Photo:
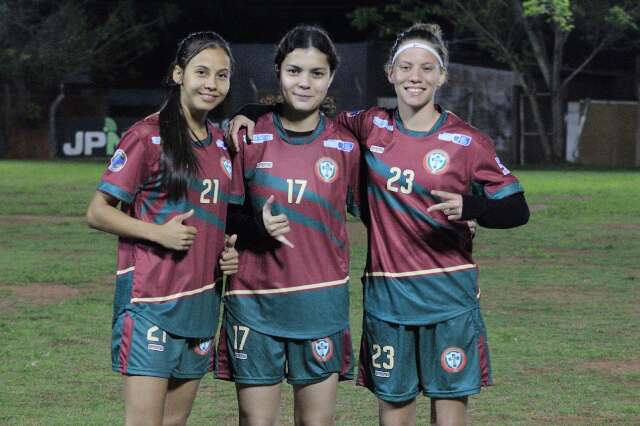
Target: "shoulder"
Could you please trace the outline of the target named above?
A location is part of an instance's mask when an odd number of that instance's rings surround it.
[[[444,125],[440,130],[437,138],[447,140],[456,144],[477,149],[494,149],[494,144],[491,138],[485,133],[464,120],[451,111],[446,111],[447,115],[447,119]]]
[[[331,118],[327,118],[326,123],[326,129],[323,135],[323,142],[324,146],[334,148],[346,153],[359,152],[357,140],[353,133],[340,123]]]

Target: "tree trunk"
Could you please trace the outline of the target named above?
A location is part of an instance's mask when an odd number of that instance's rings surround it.
[[[4,82],[2,89],[3,89],[3,97],[4,101],[0,108],[2,115],[0,118],[2,121],[2,128],[0,128],[0,158],[6,157],[8,152],[8,148],[10,131],[9,127],[11,122],[10,112],[11,100],[11,90],[8,82]]]
[[[635,68],[635,86],[637,105],[636,135],[635,142],[635,166],[640,168],[640,54],[636,55]]]
[[[551,94],[552,113],[553,149],[553,160],[558,161],[562,161],[565,157],[566,144],[565,137],[565,121],[564,94],[562,90]]]
[[[536,129],[538,133],[541,146],[545,157],[545,161],[549,162],[553,160],[553,150],[552,143],[548,136],[547,129],[543,120],[537,95],[537,93],[526,93],[531,108]]]

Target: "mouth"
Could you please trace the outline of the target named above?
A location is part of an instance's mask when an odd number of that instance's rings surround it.
[[[419,87],[405,87],[404,89],[408,94],[413,95],[419,95],[425,92],[426,90],[425,88]]]
[[[208,103],[213,103],[217,101],[219,97],[215,95],[207,93],[201,93],[199,94],[202,100]]]
[[[310,95],[309,95],[294,93],[293,92],[293,97],[300,101],[305,102],[309,101],[314,97]]]

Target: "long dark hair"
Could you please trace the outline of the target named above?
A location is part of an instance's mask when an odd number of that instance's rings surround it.
[[[172,201],[179,200],[185,195],[189,180],[197,175],[199,165],[191,144],[192,134],[185,117],[180,100],[181,86],[173,82],[173,72],[176,66],[184,70],[191,59],[207,48],[222,48],[233,63],[233,59],[228,43],[218,34],[212,31],[192,33],[179,42],[175,58],[170,66],[166,80],[169,90],[166,99],[159,112],[160,133],[163,153],[162,157],[163,183],[164,190]]]
[[[329,63],[331,74],[335,71],[339,63],[339,58],[337,54],[336,47],[326,31],[317,26],[307,25],[299,25],[288,31],[277,46],[274,61],[276,68],[276,72],[279,73],[280,67],[284,59],[289,53],[298,48],[304,49],[309,48],[315,48],[326,55]]]

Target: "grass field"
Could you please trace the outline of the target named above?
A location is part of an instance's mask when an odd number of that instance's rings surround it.
[[[470,411],[473,424],[626,425],[640,424],[640,175],[634,171],[566,170],[518,170],[532,213],[530,224],[517,230],[480,230],[474,248],[481,271],[483,309],[489,332],[495,385],[471,400]],[[122,420],[121,378],[110,370],[110,338],[111,305],[115,260],[115,237],[88,229],[82,216],[105,164],[98,163],[1,161],[0,174],[0,424],[21,425],[119,424]],[[225,425],[237,424],[234,386],[208,376],[204,379],[189,423]],[[377,425],[377,406],[372,394],[349,383],[340,384],[337,422],[341,425]],[[355,349],[358,345],[362,310],[359,280],[353,278],[351,315]],[[351,277],[360,277],[365,249],[361,227],[354,226]],[[292,424],[290,389],[284,388],[283,424]],[[419,424],[427,424],[428,404],[424,397],[419,400]]]

